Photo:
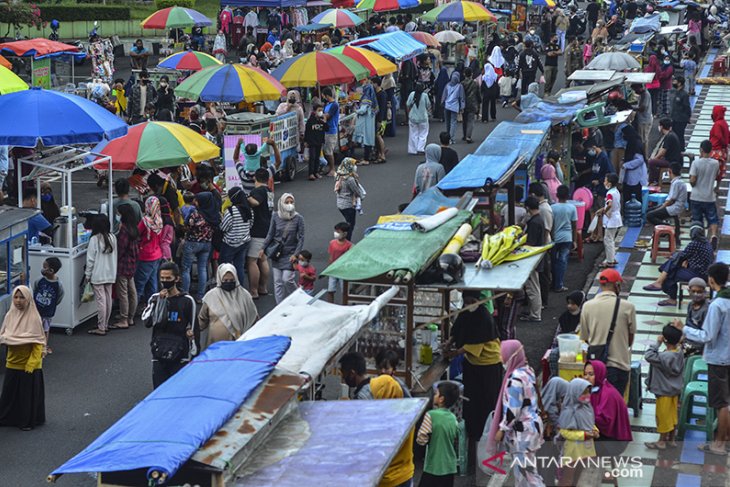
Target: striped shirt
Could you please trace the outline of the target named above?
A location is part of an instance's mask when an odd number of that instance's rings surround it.
[[[220,227],[223,232],[223,242],[232,247],[238,247],[246,242],[250,241],[251,218],[245,221],[243,219],[240,211],[238,207],[232,206],[224,214]]]

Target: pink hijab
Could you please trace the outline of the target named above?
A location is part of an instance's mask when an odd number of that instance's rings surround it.
[[[556,202],[558,201],[557,194],[557,188],[561,185],[560,181],[556,178],[556,171],[555,167],[547,163],[542,166],[541,171],[541,179],[547,186],[551,201]]]
[[[606,365],[600,361],[590,361],[586,363],[593,366],[595,378],[595,385],[599,387],[598,391],[591,394],[591,403],[594,409],[595,421],[601,436],[619,441],[632,441],[632,435],[627,407],[621,394],[607,380],[607,372]]]
[[[496,403],[492,423],[488,434],[487,453],[489,457],[496,453],[496,444],[495,437],[502,419],[502,399],[506,390],[506,386],[513,372],[517,369],[528,365],[523,346],[519,340],[507,340],[501,342],[501,359],[506,368],[499,394]]]

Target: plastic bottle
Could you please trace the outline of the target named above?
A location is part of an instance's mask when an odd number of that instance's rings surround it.
[[[642,204],[636,199],[635,194],[632,194],[630,199],[627,203],[626,201],[625,210],[626,223],[628,227],[642,227]]]

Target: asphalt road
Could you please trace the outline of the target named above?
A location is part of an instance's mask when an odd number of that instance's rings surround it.
[[[149,344],[150,331],[138,325],[128,330],[115,331],[104,337],[90,336],[85,332],[96,323],[89,322],[77,328],[72,337],[54,330],[49,341],[55,352],[44,361],[47,424],[29,432],[22,432],[14,428],[0,428],[0,486],[41,486],[51,471],[85,447],[152,390]],[[409,200],[415,169],[421,158],[406,155],[407,127],[398,127],[397,137],[386,139],[389,155],[387,164],[359,168],[361,180],[368,193],[364,203],[364,215],[359,215],[354,240],[360,240],[366,228],[374,223],[379,215],[395,213],[399,204]],[[300,173],[295,181],[278,185],[275,193],[292,192],[296,198],[298,211],[304,216],[306,224],[305,248],[312,252],[314,265],[321,271],[326,265],[326,251],[335,223],[344,220],[336,208],[332,178],[309,182]],[[537,365],[551,339],[557,323],[556,318],[564,309],[564,295],[552,295],[542,324],[518,323],[518,336],[525,344],[531,363]],[[96,208],[107,193],[95,186],[91,172],[82,172],[73,193],[79,198],[74,204],[78,210]],[[570,289],[582,288],[591,272],[596,255],[602,248],[588,245],[585,262],[571,261],[566,279]],[[478,122],[474,130],[474,144],[457,143],[455,148],[462,158],[477,147],[495,125]],[[97,481],[86,475],[67,475],[58,480],[59,486],[93,486]],[[428,142],[435,142],[445,124],[432,122]],[[267,297],[258,302],[260,313],[264,314],[274,307],[273,297]],[[512,120],[516,114],[514,110],[499,107],[498,112],[499,120]],[[564,84],[561,73],[557,86]],[[3,359],[0,373],[5,373]]]

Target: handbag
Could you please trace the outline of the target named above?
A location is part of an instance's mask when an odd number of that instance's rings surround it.
[[[164,362],[179,362],[184,358],[187,353],[187,349],[189,342],[188,338],[175,334],[163,333],[153,337],[151,344],[151,350],[153,359]]]
[[[265,255],[272,260],[278,260],[282,256],[284,249],[284,241],[286,241],[288,237],[291,220],[286,225],[282,240],[273,239],[266,247],[264,250]]]
[[[608,356],[608,351],[614,332],[620,305],[620,297],[617,296],[611,323],[606,343],[602,345],[592,345],[588,347],[588,356],[589,360],[597,360],[606,363]]]

